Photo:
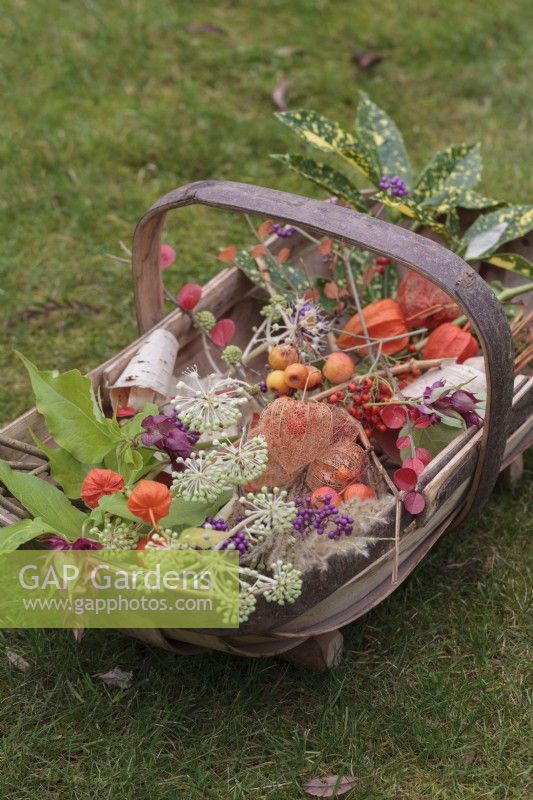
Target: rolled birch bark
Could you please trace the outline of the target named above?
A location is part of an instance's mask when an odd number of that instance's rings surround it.
[[[173,372],[179,345],[174,335],[167,330],[160,328],[152,332],[117,380],[109,389],[110,398],[114,413],[120,407],[128,406],[140,411],[146,403],[152,402],[161,404],[174,394],[175,382]]]

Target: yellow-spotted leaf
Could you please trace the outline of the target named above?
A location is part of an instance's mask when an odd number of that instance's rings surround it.
[[[524,235],[533,228],[533,205],[513,205],[504,207],[480,216],[466,232],[463,238],[464,259],[468,260],[485,259],[496,251],[499,247]]]
[[[426,166],[418,179],[412,195],[413,199],[421,205],[437,208],[441,213],[460,204],[460,198],[469,190],[478,183],[481,175],[482,165],[479,144],[470,145],[469,144],[452,145],[437,153]]]
[[[369,162],[361,148],[357,137],[341,128],[338,123],[323,116],[312,110],[301,109],[293,111],[276,113],[277,118],[286,125],[309,144],[314,147],[323,151],[337,153],[353,166],[360,170],[363,174],[370,178],[375,179],[376,170],[374,165]]]
[[[400,212],[405,216],[414,220],[438,233],[446,238],[449,238],[449,233],[444,225],[436,221],[430,211],[414,202],[410,197],[396,197],[389,194],[385,191],[380,191],[372,196],[372,200],[377,203],[381,203]]]
[[[285,164],[291,169],[313,182],[331,194],[344,200],[355,208],[364,213],[368,212],[368,206],[364,198],[359,191],[349,180],[346,176],[327,165],[303,157],[291,155],[275,155],[270,156]]]
[[[488,258],[488,263],[492,264],[501,268],[511,270],[530,277],[533,277],[533,263],[522,256],[514,253],[497,253]]]
[[[369,99],[365,93],[361,92],[361,101],[357,109],[356,122],[356,130],[359,146],[369,162],[377,165],[379,174],[373,177],[375,182],[379,184],[379,180],[383,175],[392,176],[396,175],[409,186],[411,185],[411,166],[401,133],[395,123],[385,112]]]

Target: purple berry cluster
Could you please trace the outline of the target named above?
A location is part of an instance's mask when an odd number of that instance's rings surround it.
[[[295,229],[289,226],[285,226],[278,223],[274,223],[272,228],[274,233],[280,238],[290,238],[295,234]]]
[[[164,414],[153,416],[147,416],[141,424],[144,431],[141,436],[142,445],[155,447],[169,456],[173,467],[178,470],[184,468],[175,462],[178,457],[187,458],[191,455],[194,446],[199,438],[199,434],[191,432],[180,419],[177,412],[173,411],[169,416]]]
[[[240,555],[244,555],[248,549],[249,543],[245,533],[243,531],[239,531],[229,538],[222,543],[221,548],[223,550],[237,550]]]
[[[308,535],[312,533],[322,535],[326,532],[326,528],[333,525],[332,529],[327,532],[327,536],[334,541],[344,535],[349,536],[353,531],[353,520],[350,516],[340,513],[338,509],[332,502],[332,495],[326,494],[322,506],[317,508],[313,507],[310,495],[304,498],[298,497],[294,501],[297,507],[297,515],[293,522],[293,527],[296,532],[302,535]]]
[[[266,381],[263,380],[258,383],[259,390],[263,393],[265,393],[268,391],[268,387],[267,386]]]
[[[213,529],[213,530],[221,532],[230,530],[229,529],[228,523],[222,518],[207,517],[200,527],[204,528],[208,527]]]
[[[406,184],[397,176],[390,176],[384,175],[379,182],[379,188],[383,190],[390,191],[391,194],[396,197],[404,197],[409,193]]]

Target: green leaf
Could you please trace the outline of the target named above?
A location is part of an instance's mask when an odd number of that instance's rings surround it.
[[[170,528],[183,526],[192,527],[199,525],[208,517],[213,516],[231,499],[233,493],[229,491],[224,492],[212,502],[195,502],[189,501],[179,498],[174,498],[170,508],[169,514],[164,518],[159,523],[162,528]]]
[[[147,403],[140,412],[121,426],[121,431],[124,436],[129,439],[132,440],[139,436],[143,431],[142,423],[146,417],[159,415],[159,407],[153,403]]]
[[[89,378],[83,376],[77,369],[56,376],[46,371],[41,371],[20,353],[20,357],[28,371],[36,400],[36,406],[45,419],[49,432],[57,443],[82,463],[100,463],[121,437],[120,428],[115,420],[106,419],[99,408]]]
[[[384,175],[392,176],[397,174],[409,187],[411,183],[411,166],[401,133],[394,121],[383,110],[370,100],[365,93],[361,92],[361,101],[358,106],[356,117],[356,130],[359,146],[368,160],[372,163],[377,164],[379,171],[376,183]]]
[[[47,481],[28,473],[13,471],[6,462],[0,459],[0,480],[17,500],[35,517],[41,518],[43,522],[55,531],[63,534],[71,539],[82,533],[82,528],[87,516],[72,505],[64,494],[57,488]]]
[[[61,448],[56,448],[50,447],[40,440],[34,433],[30,431],[33,439],[49,460],[51,477],[62,487],[64,492],[68,498],[75,499],[80,498],[83,480],[94,465],[82,464],[67,451]]]
[[[436,222],[432,214],[409,197],[395,197],[389,194],[385,191],[380,191],[373,195],[373,200],[378,203],[382,203],[387,206],[397,210],[406,216],[417,221],[421,224],[448,238],[449,234],[446,228],[442,223]]]
[[[473,260],[486,258],[493,253],[502,245],[526,234],[533,228],[533,205],[510,205],[480,216],[466,232],[463,238],[464,256],[465,260]]]
[[[414,201],[422,205],[436,208],[441,212],[461,205],[460,199],[469,190],[478,183],[481,175],[482,167],[480,148],[479,144],[469,145],[452,145],[437,153],[426,166],[417,181],[412,196]]]
[[[270,157],[285,164],[290,168],[310,180],[331,194],[344,200],[363,213],[368,213],[368,206],[364,198],[356,187],[350,182],[346,176],[325,164],[319,163],[313,160],[298,156],[274,154]]]
[[[106,495],[100,498],[97,508],[126,520],[138,523],[142,521],[129,510],[127,504],[127,499],[122,492],[117,492],[117,493]]]
[[[454,427],[442,423],[438,423],[427,428],[418,428],[411,425],[406,425],[400,431],[399,436],[411,436],[413,440],[415,448],[426,448],[434,457],[439,453],[451,442],[458,436],[461,431]],[[411,457],[411,451],[408,447],[407,449],[400,451],[402,461]]]
[[[19,548],[21,545],[38,537],[45,533],[58,533],[52,527],[48,525],[39,518],[33,520],[24,519],[0,529],[0,551],[11,552]]]
[[[379,179],[377,164],[368,159],[357,137],[341,128],[337,123],[311,110],[301,109],[293,111],[276,113],[277,118],[313,147],[323,151],[337,153],[353,166],[360,170],[364,175],[374,180]]]
[[[271,255],[267,254],[260,258],[265,266],[271,284],[282,293],[290,292],[301,293],[309,287],[308,279],[304,271],[288,263],[280,264]],[[245,250],[237,252],[234,261],[235,265],[245,273],[249,279],[258,285],[264,287],[265,283],[264,273],[259,269],[257,261]]]
[[[514,253],[496,253],[489,258],[488,262],[504,269],[511,270],[529,277],[533,277],[533,263],[522,256]]]

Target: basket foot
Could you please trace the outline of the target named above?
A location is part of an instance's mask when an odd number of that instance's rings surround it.
[[[343,649],[343,635],[337,630],[311,637],[303,643],[291,650],[279,656],[282,659],[296,665],[305,667],[320,671],[324,671],[338,666],[341,660]]]
[[[521,480],[524,472],[524,459],[522,453],[500,472],[498,480],[498,486],[504,489],[511,489]]]

